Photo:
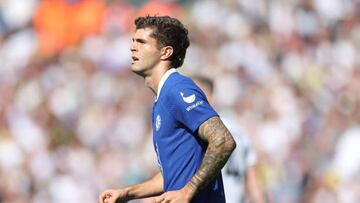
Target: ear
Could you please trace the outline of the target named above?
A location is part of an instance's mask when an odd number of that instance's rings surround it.
[[[161,55],[160,59],[165,60],[169,59],[173,53],[173,47],[171,46],[164,46],[166,47],[162,47],[161,50]]]

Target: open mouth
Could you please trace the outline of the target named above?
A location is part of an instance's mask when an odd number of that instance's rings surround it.
[[[138,61],[139,59],[137,57],[133,56],[132,57],[132,62]]]

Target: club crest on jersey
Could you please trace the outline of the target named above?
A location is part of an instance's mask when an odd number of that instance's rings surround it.
[[[157,115],[155,124],[156,130],[157,131],[160,129],[161,125],[161,119],[160,115]]]
[[[180,94],[182,98],[184,101],[184,102],[189,103],[193,103],[195,101],[196,97],[196,96],[197,95],[193,94],[189,96],[184,96],[184,93],[182,92],[180,92]]]

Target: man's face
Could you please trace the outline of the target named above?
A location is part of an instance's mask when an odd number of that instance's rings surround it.
[[[131,47],[132,56],[132,60],[131,67],[132,71],[142,76],[146,76],[151,69],[154,67],[160,62],[161,52],[157,47],[157,43],[156,40],[150,35],[153,33],[153,29],[149,28],[144,28],[146,29],[137,29],[134,34],[132,41],[133,41]]]

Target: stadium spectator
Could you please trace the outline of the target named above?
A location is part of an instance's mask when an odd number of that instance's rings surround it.
[[[237,147],[232,154],[222,170],[226,201],[229,203],[249,202],[260,203],[264,203],[264,196],[261,185],[257,177],[255,168],[256,158],[256,154],[247,136],[241,130],[235,119],[228,113],[223,113],[226,115],[220,115],[226,126],[232,134],[237,144]],[[196,83],[204,92],[211,104],[214,105],[216,100],[213,96],[214,88],[214,84],[212,80],[206,77],[197,75],[197,76],[192,77]]]

